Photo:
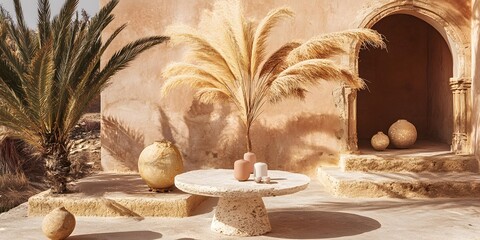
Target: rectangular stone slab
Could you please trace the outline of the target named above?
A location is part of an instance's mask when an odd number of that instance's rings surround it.
[[[45,215],[55,208],[62,206],[77,216],[88,216],[111,217],[116,216],[139,217],[184,217],[191,216],[193,211],[206,197],[185,193],[177,189],[167,193],[163,193],[149,192],[147,186],[143,181],[138,174],[101,173],[93,176],[82,179],[73,186],[73,193],[56,195],[50,194],[49,190],[40,193],[31,197],[28,202],[28,216],[41,216]]]
[[[425,172],[417,173],[408,172],[398,173],[380,173],[358,172],[345,172],[336,167],[318,168],[318,178],[323,183],[327,190],[336,196],[347,197],[374,197],[412,198],[461,197],[480,197],[480,176],[478,173],[466,172],[458,173],[454,172],[444,173]]]

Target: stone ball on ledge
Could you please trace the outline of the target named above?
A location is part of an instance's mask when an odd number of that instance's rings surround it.
[[[374,135],[371,139],[371,144],[374,149],[378,151],[382,151],[386,149],[388,146],[390,142],[389,139],[389,137],[382,132],[380,130],[378,133]]]
[[[402,119],[400,119],[391,125],[388,131],[388,135],[392,144],[397,148],[398,148],[402,149],[411,147],[415,142],[417,138],[417,132],[415,126],[411,123],[406,120]]]

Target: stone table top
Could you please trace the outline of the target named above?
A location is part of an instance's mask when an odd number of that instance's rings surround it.
[[[234,178],[233,169],[211,169],[209,170],[196,170],[180,174],[175,177],[175,183],[176,187],[185,192],[193,194],[215,197],[233,197],[237,198],[244,197],[261,197],[276,196],[290,194],[303,190],[309,185],[310,178],[306,175],[275,170],[269,170],[268,173],[271,179],[271,184],[260,183],[256,183],[253,179],[252,173],[247,181],[239,181]]]

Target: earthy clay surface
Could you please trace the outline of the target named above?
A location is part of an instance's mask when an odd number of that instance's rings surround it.
[[[318,180],[313,179],[308,188],[297,193],[278,197],[270,197],[264,198],[265,205],[268,210],[272,231],[265,235],[253,237],[250,239],[287,239],[380,240],[389,239],[396,240],[413,239],[426,240],[477,239],[480,233],[480,226],[478,222],[480,207],[480,201],[476,198],[463,198],[451,199],[447,198],[427,199],[353,198],[342,198],[334,197],[325,190]],[[160,239],[239,239],[238,236],[227,236],[211,231],[210,226],[218,198],[210,198],[197,207],[192,217],[184,218],[173,218],[151,217],[140,218],[124,217],[77,217],[77,226],[69,239],[74,240],[96,239],[115,240],[145,239],[149,240]],[[42,238],[41,223],[43,217],[27,217],[27,205],[23,205],[6,213],[0,214],[0,239],[10,239],[37,240]]]

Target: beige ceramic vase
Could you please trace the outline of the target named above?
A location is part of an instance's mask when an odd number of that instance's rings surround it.
[[[42,230],[46,237],[53,240],[61,240],[67,238],[73,231],[76,225],[76,221],[74,215],[72,214],[63,207],[60,207],[55,209],[46,215],[43,220],[42,225]]]
[[[397,148],[408,148],[412,146],[415,142],[417,138],[417,132],[415,126],[411,123],[406,120],[402,119],[400,119],[391,125],[388,132],[388,135],[392,144]]]
[[[250,175],[251,163],[248,161],[241,159],[234,162],[234,177],[239,181],[247,181]]]
[[[386,149],[388,146],[390,141],[389,140],[388,136],[383,133],[384,132],[379,131],[378,133],[374,135],[371,139],[371,144],[374,149],[378,151],[382,151]]]
[[[142,178],[152,190],[161,191],[171,188],[174,184],[174,177],[183,172],[183,160],[178,148],[169,141],[163,140],[165,141],[157,141],[145,148],[141,153],[139,157],[138,164],[139,173]]]
[[[251,152],[248,152],[244,154],[244,158],[243,158],[244,160],[249,162],[251,164],[250,169],[250,173],[253,173],[254,167],[255,162],[256,164],[256,157],[255,153]]]

